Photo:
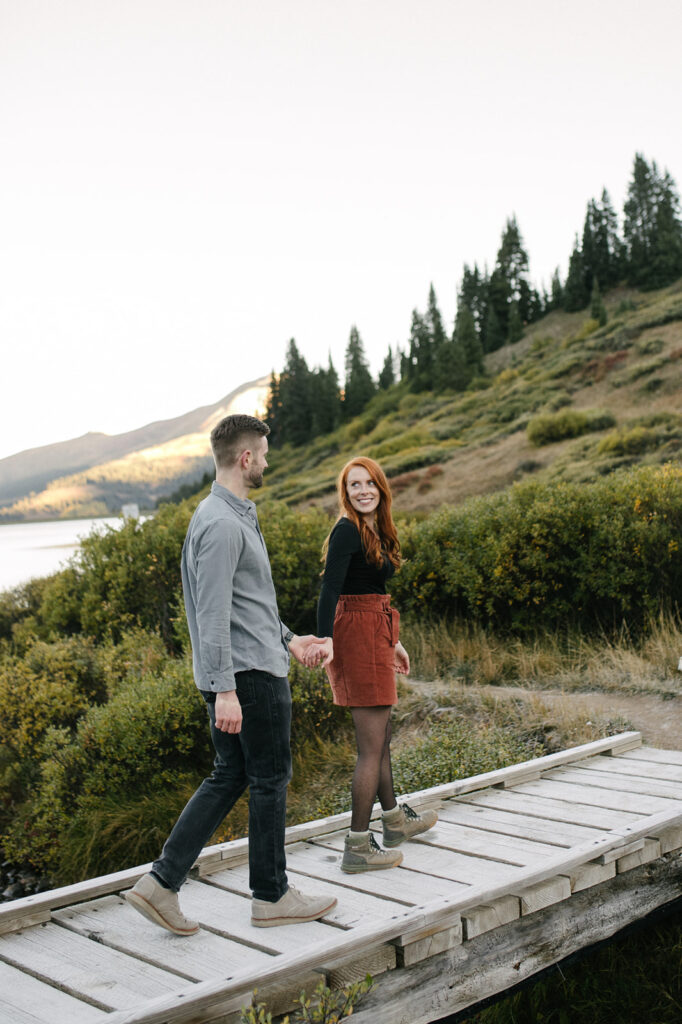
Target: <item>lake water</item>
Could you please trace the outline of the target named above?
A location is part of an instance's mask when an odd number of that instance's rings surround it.
[[[92,519],[64,520],[34,523],[24,523],[0,525],[0,591],[13,587],[31,578],[45,576],[61,568],[78,547],[79,539],[89,534],[93,529],[100,530],[107,526],[120,527],[124,521],[121,517]]]

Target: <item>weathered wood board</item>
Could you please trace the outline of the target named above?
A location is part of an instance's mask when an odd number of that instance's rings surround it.
[[[438,808],[438,825],[402,848],[404,864],[391,870],[347,876],[339,869],[348,815],[340,815],[288,829],[287,861],[290,883],[304,891],[337,897],[338,903],[323,920],[290,927],[256,929],[251,925],[246,842],[242,840],[205,849],[180,896],[182,909],[202,925],[198,935],[180,939],[136,915],[120,896],[149,868],[145,865],[0,907],[0,1024],[195,1024],[219,1020],[232,1024],[255,986],[276,1012],[284,1012],[302,986],[310,991],[321,977],[337,987],[372,972],[376,987],[353,1015],[359,1024],[380,1019],[395,1024],[424,1024],[496,993],[588,942],[595,941],[679,894],[682,877],[682,752],[638,748],[639,734],[628,733],[505,769],[423,791],[409,798],[411,804]]]

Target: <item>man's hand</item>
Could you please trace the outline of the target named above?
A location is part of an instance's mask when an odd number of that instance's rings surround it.
[[[221,731],[233,734],[240,733],[242,725],[242,711],[236,690],[219,692],[216,694],[215,709],[216,728]]]
[[[408,654],[402,644],[399,641],[395,648],[395,671],[400,674],[408,675],[410,670],[410,662]]]
[[[331,637],[321,638],[312,635],[293,637],[288,646],[291,653],[300,663],[308,667],[314,667],[320,664],[324,666],[330,663],[333,659],[333,645]]]

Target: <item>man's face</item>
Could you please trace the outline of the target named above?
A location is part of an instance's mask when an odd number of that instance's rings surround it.
[[[263,436],[258,438],[251,451],[251,457],[247,472],[247,480],[251,488],[260,488],[263,483],[263,474],[268,465],[266,457],[268,450],[268,442],[267,437]]]

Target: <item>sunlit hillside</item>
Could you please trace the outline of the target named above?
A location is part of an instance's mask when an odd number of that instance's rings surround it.
[[[83,444],[84,439],[27,452],[8,460],[8,487],[22,488],[21,472],[29,473],[40,470],[48,478],[42,487],[28,490],[0,509],[0,520],[42,519],[105,515],[119,512],[123,503],[136,502],[143,509],[153,508],[158,498],[172,492],[180,486],[196,480],[213,467],[209,441],[210,430],[221,418],[231,413],[261,413],[265,406],[268,377],[240,386],[214,405],[200,408],[173,420],[149,425],[129,434],[110,438],[105,435],[92,435],[89,446]],[[49,462],[56,466],[73,458],[79,459],[78,465],[88,467],[74,473],[53,472],[50,480]],[[111,452],[118,452],[120,457],[111,457]]]
[[[301,448],[271,449],[270,470],[261,496],[332,507],[334,479],[345,460],[354,454],[366,454],[378,459],[389,473],[399,509],[427,511],[444,502],[456,503],[471,495],[492,492],[529,476],[587,481],[634,463],[658,463],[678,459],[682,445],[682,281],[666,289],[642,294],[621,288],[605,297],[609,320],[602,328],[587,313],[553,312],[530,327],[521,341],[487,356],[486,376],[462,393],[410,393],[403,384],[376,396],[363,415]]]

